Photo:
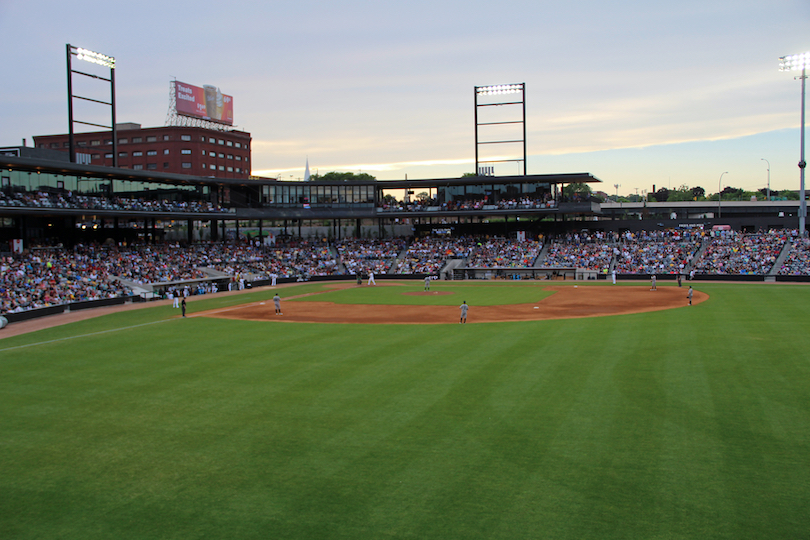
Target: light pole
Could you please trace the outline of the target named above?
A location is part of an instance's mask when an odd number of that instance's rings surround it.
[[[799,222],[799,231],[801,236],[804,237],[806,233],[805,225],[806,217],[805,182],[805,170],[806,164],[804,154],[805,114],[805,91],[806,69],[810,61],[810,51],[805,53],[780,57],[780,71],[796,71],[801,70],[801,74],[800,78],[802,82],[801,89],[801,119],[800,142],[800,160],[798,165],[800,169],[800,199]]]
[[[721,218],[722,214],[721,213],[721,202],[722,196],[721,191],[721,186],[722,178],[724,174],[728,174],[728,171],[721,173],[718,185],[718,218]]]
[[[770,201],[770,164],[768,160],[764,158],[761,158],[761,160],[766,161],[767,165],[767,195],[766,200]]]

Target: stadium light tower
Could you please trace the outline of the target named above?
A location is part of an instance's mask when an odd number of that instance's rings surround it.
[[[770,189],[770,165],[769,160],[765,159],[766,158],[761,158],[762,161],[766,161],[767,165],[767,195],[766,200],[770,201],[771,200]]]
[[[68,109],[69,131],[69,144],[70,162],[76,162],[74,147],[74,123],[112,129],[112,151],[113,167],[117,167],[117,141],[115,95],[115,61],[114,57],[66,44],[67,68]],[[73,98],[110,106],[111,110],[111,126],[102,125],[93,123],[74,120],[73,109]],[[110,82],[110,101],[106,102],[73,94],[72,78],[74,73],[94,79]],[[103,66],[110,69],[110,76],[107,78],[73,69],[72,62],[73,55],[78,59]]]
[[[522,143],[523,158],[490,160],[482,162],[492,164],[502,162],[516,162],[518,166],[518,176],[521,162],[523,166],[523,175],[527,175],[526,128],[525,83],[505,84],[474,87],[475,105],[475,167],[477,175],[482,175],[481,161],[479,159],[479,146],[484,145]],[[519,120],[512,116],[510,120],[479,122],[479,108],[508,106],[519,105],[523,111]],[[504,126],[521,124],[522,130],[520,138],[480,141],[479,136],[479,129],[484,126]],[[497,97],[509,94],[521,94],[513,99],[502,98]],[[487,167],[486,171],[492,171],[493,167]]]
[[[799,222],[799,232],[803,238],[806,234],[806,216],[807,210],[805,196],[805,171],[806,165],[804,149],[805,127],[805,93],[806,69],[810,63],[810,52],[806,52],[799,54],[791,55],[780,57],[780,71],[801,71],[801,75],[796,78],[801,78],[801,114],[800,143],[800,160],[798,164],[800,171],[800,199]]]
[[[728,171],[721,173],[718,185],[718,218],[722,218],[721,211],[721,201],[722,197],[721,193],[722,189],[721,187],[722,179],[723,175],[728,174]]]

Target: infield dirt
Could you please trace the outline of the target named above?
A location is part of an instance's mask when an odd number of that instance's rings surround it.
[[[645,286],[594,287],[582,286],[550,286],[544,288],[555,293],[536,303],[487,306],[469,306],[468,323],[524,321],[604,316],[664,310],[687,306],[686,289],[674,287],[661,287],[654,291]],[[325,301],[289,302],[294,296],[283,299],[282,308],[283,315],[276,315],[270,297],[265,301],[194,314],[200,316],[245,320],[267,320],[297,322],[363,324],[437,324],[458,322],[459,306],[371,305],[341,304]],[[694,290],[693,304],[698,304],[708,299],[708,295]],[[412,295],[425,295],[436,294],[428,291],[423,293],[402,293]],[[337,285],[341,288],[349,288],[355,285]]]

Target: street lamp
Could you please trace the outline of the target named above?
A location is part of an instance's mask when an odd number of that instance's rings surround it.
[[[721,201],[722,197],[721,190],[721,186],[722,178],[724,174],[728,174],[728,171],[721,173],[718,185],[718,218],[721,218]]]
[[[768,172],[767,181],[767,195],[766,200],[770,201],[771,200],[770,191],[770,164],[768,160],[764,158],[761,158],[761,160],[766,161],[767,165],[767,174]]]
[[[801,236],[804,237],[806,233],[805,227],[806,215],[805,184],[805,170],[806,164],[804,154],[805,112],[805,91],[806,69],[810,61],[810,51],[805,53],[780,57],[780,71],[797,71],[801,70],[801,74],[800,78],[802,82],[801,89],[801,119],[800,142],[800,160],[798,164],[800,171],[800,199],[799,222],[799,231]]]

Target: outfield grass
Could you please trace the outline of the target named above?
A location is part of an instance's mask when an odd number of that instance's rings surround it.
[[[806,538],[810,488],[810,370],[806,324],[810,312],[810,287],[778,284],[698,284],[712,298],[699,305],[660,312],[586,319],[466,325],[334,325],[177,318],[177,309],[158,307],[116,314],[0,341],[0,538],[181,538],[364,538],[510,539],[525,538],[686,538],[769,539]],[[266,289],[241,296],[222,296],[189,303],[190,312],[270,298]],[[284,297],[322,287],[310,284],[281,290]],[[381,295],[391,287],[363,288],[354,293]],[[464,289],[467,299],[493,291]]]

